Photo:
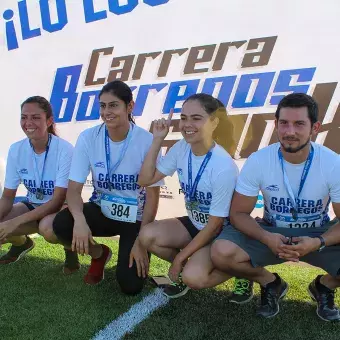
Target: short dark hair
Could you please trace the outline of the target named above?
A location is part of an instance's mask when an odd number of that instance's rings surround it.
[[[48,127],[47,131],[52,134],[56,136],[57,135],[56,133],[54,119],[52,107],[49,101],[43,97],[39,96],[34,96],[27,98],[21,105],[21,110],[22,110],[24,105],[26,104],[33,103],[38,105],[40,109],[42,109],[46,114],[46,119],[52,118],[53,119],[52,124]]]
[[[129,86],[122,81],[118,80],[114,80],[114,81],[107,83],[102,89],[99,94],[99,98],[101,97],[103,93],[110,93],[118,98],[123,101],[126,105],[127,106],[133,99],[132,91],[131,90]],[[132,114],[129,114],[128,118],[130,122],[135,123]]]
[[[275,115],[277,121],[279,119],[279,115],[281,108],[288,108],[286,107],[294,108],[307,107],[308,111],[308,115],[312,125],[318,121],[318,105],[316,101],[310,96],[304,93],[293,93],[284,97],[279,103],[277,107]]]

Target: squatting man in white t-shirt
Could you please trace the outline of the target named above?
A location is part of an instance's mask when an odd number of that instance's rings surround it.
[[[340,286],[340,227],[338,219],[331,221],[327,210],[331,201],[336,217],[340,217],[340,156],[327,148],[310,141],[318,132],[321,124],[318,120],[318,107],[313,98],[305,94],[293,93],[283,98],[277,107],[275,125],[279,142],[257,151],[248,158],[238,179],[231,207],[230,216],[232,226],[226,226],[212,246],[211,253],[213,263],[216,268],[231,275],[236,275],[259,283],[261,287],[261,302],[256,314],[267,318],[275,316],[279,311],[279,300],[285,296],[288,290],[288,285],[278,274],[267,271],[264,267],[281,263],[285,261],[303,261],[325,270],[327,274],[317,276],[308,286],[309,295],[317,302],[317,316],[326,321],[340,320],[339,310],[334,303],[334,290]],[[259,191],[263,194],[265,206],[263,220],[251,218],[251,213],[255,205]]]

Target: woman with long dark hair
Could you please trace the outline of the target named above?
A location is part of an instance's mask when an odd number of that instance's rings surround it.
[[[9,264],[19,260],[34,247],[34,241],[27,235],[39,233],[50,243],[59,243],[53,232],[52,222],[56,214],[63,206],[65,202],[69,173],[73,151],[73,146],[56,135],[51,104],[45,98],[38,96],[27,98],[21,105],[21,128],[27,137],[11,145],[8,155],[4,188],[0,202],[0,245],[4,243],[12,243],[10,250],[0,258],[0,264]],[[68,274],[79,269],[78,255],[65,248],[66,256],[64,273]],[[27,188],[27,195],[25,201],[14,204],[17,188],[21,182]]]
[[[132,113],[134,105],[131,89],[124,83],[120,81],[114,81],[105,85],[99,94],[100,114],[104,123],[84,131],[79,136],[76,145],[70,173],[70,181],[67,196],[68,208],[60,212],[55,219],[53,224],[56,235],[66,246],[70,246],[80,254],[89,254],[92,258],[90,267],[84,279],[85,283],[92,285],[97,284],[104,279],[104,267],[111,257],[111,249],[103,244],[98,244],[93,240],[94,236],[110,237],[120,235],[117,266],[116,271],[117,279],[122,291],[127,294],[135,294],[141,292],[148,271],[149,259],[147,251],[136,239],[139,232],[144,226],[154,220],[158,206],[160,184],[145,188],[137,184],[139,173],[145,157],[152,142],[152,134],[134,124]],[[81,196],[82,188],[91,170],[94,189],[90,202],[84,203]]]

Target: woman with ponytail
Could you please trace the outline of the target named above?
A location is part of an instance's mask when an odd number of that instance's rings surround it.
[[[222,142],[226,145],[232,137],[232,133],[230,125],[223,126],[220,132],[221,136],[216,134],[227,117],[225,108],[221,102],[209,95],[201,93],[191,96],[184,102],[181,113],[179,128],[184,138],[176,143],[168,152],[161,161],[157,162],[157,155],[165,138],[168,134],[172,113],[167,120],[163,119],[154,122],[153,135],[153,143],[143,165],[139,179],[140,185],[150,185],[168,176],[172,176],[177,171],[181,188],[183,192],[188,216],[167,219],[148,224],[141,232],[138,238],[141,244],[150,252],[161,258],[170,262],[169,276],[173,283],[164,287],[164,294],[171,298],[179,297],[185,294],[190,288],[197,289],[213,287],[229,278],[227,275],[215,269],[212,264],[210,257],[210,245],[212,241],[219,233],[224,225],[228,224],[229,209],[238,173],[237,167],[229,153],[217,143]]]
[[[4,189],[0,202],[0,244],[11,243],[10,250],[0,258],[0,264],[9,264],[17,261],[34,248],[34,241],[27,235],[39,233],[50,243],[59,243],[53,232],[52,223],[55,216],[65,203],[69,172],[73,153],[73,146],[56,135],[51,104],[44,98],[39,96],[27,98],[21,105],[21,127],[27,138],[12,144],[9,150],[7,161]],[[79,263],[76,254],[65,248],[66,257],[64,269],[66,275],[79,269]],[[27,188],[27,195],[25,201],[14,204],[17,188],[21,182]]]

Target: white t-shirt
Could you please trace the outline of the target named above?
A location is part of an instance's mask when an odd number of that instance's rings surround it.
[[[314,156],[304,185],[301,193],[298,199],[297,198],[302,173],[304,168],[305,162],[301,164],[292,164],[284,161],[284,167],[288,177],[290,185],[296,199],[298,210],[298,220],[294,220],[290,211],[292,207],[291,200],[285,185],[283,175],[280,159],[278,158],[279,143],[275,143],[252,154],[247,160],[243,167],[237,182],[236,191],[243,195],[254,197],[258,195],[259,191],[262,192],[265,206],[264,219],[275,226],[279,227],[294,228],[311,228],[323,226],[329,221],[328,209],[330,201],[340,204],[340,159],[339,155],[323,146],[312,142],[314,149]]]
[[[185,198],[188,216],[197,229],[201,230],[207,225],[209,215],[220,217],[228,217],[229,213],[231,200],[235,186],[238,173],[238,168],[231,157],[220,145],[216,144],[212,151],[212,155],[206,167],[198,184],[195,195],[197,203],[196,207],[192,208],[188,205],[188,201],[186,197]],[[162,173],[168,176],[173,174],[177,170],[178,175],[181,188],[184,194],[188,191],[188,162],[191,146],[183,139],[174,145],[157,165],[157,169]],[[196,176],[206,155],[200,156],[195,156],[192,152],[192,184],[194,183]]]
[[[27,188],[27,198],[29,202],[35,205],[40,205],[51,200],[54,192],[55,187],[67,188],[69,174],[73,152],[73,146],[65,140],[53,135],[52,136],[46,160],[45,168],[43,173],[43,168],[46,152],[40,154],[36,154],[31,146],[28,137],[11,145],[8,155],[7,161],[5,183],[4,187],[10,189],[17,189],[21,182]],[[40,187],[40,183],[44,196],[42,200],[36,199],[36,192]]]
[[[138,206],[137,215],[137,219],[141,222],[145,203],[145,189],[137,184],[138,176],[145,157],[153,141],[153,137],[151,133],[135,125],[131,124],[131,137],[125,154],[121,162],[112,175],[111,182],[113,186],[112,190],[109,189],[108,182],[108,175],[106,159],[105,140],[105,125],[99,125],[85,130],[79,136],[75,148],[69,179],[79,183],[84,183],[91,170],[92,175],[94,190],[90,200],[100,206],[103,194],[108,194],[119,198],[128,199],[137,199]],[[124,146],[125,140],[118,142],[114,142],[109,138],[110,150],[110,164],[111,168],[118,161],[121,150]],[[160,181],[153,186],[160,186],[164,185],[164,181]]]

